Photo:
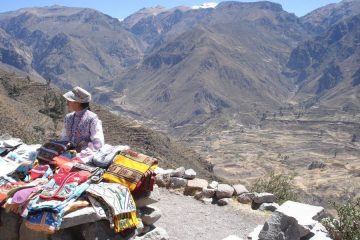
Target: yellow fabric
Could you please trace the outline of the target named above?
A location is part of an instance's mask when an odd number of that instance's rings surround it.
[[[136,211],[132,211],[134,212],[120,214],[113,217],[114,223],[114,228],[117,233],[121,232],[127,229],[136,227],[139,223],[139,221],[136,215]]]
[[[154,165],[150,166],[144,163],[139,162],[122,155],[117,155],[114,159],[113,164],[114,164],[125,167],[131,171],[139,172],[144,175],[150,169],[154,170],[157,166],[157,164],[152,164]],[[104,180],[111,182],[119,183],[120,184],[129,188],[130,192],[134,190],[137,184],[137,182],[131,182],[124,178],[125,176],[124,177],[120,177],[111,173],[111,172],[107,171],[103,176]]]

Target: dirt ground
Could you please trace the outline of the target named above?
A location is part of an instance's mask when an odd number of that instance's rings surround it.
[[[189,196],[185,196],[176,192],[170,192],[166,189],[160,188],[161,200],[153,206],[160,208],[162,212],[162,217],[154,225],[164,228],[168,233],[171,240],[221,240],[232,234],[247,240],[247,235],[258,225],[263,224],[270,216],[270,214],[252,210],[249,205],[244,205],[237,202],[230,205],[221,207],[217,205],[211,204],[207,205]]]

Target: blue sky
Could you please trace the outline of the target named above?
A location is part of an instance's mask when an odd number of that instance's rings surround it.
[[[216,0],[210,1],[202,0],[204,1],[192,0],[5,0],[1,2],[0,8],[0,12],[11,11],[26,7],[38,7],[54,5],[56,4],[65,6],[80,7],[86,7],[96,9],[113,17],[122,19],[144,7],[149,7],[159,5],[164,6],[169,8],[182,5],[189,6],[198,5],[207,2],[222,2]],[[332,3],[341,2],[338,0],[273,0],[273,2],[279,2],[287,12],[295,13],[297,16],[301,16],[319,7]],[[245,2],[255,2],[252,0],[242,1]]]

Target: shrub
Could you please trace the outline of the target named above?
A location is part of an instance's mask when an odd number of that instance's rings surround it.
[[[326,218],[322,220],[322,224],[326,227],[332,239],[337,240],[360,240],[360,198],[355,199],[357,200],[348,201],[343,205],[339,205],[335,203],[331,203],[337,212],[338,218],[329,217],[331,218]]]
[[[272,171],[269,176],[264,178],[259,178],[252,184],[251,189],[252,192],[266,192],[271,193],[275,195],[279,204],[281,204],[288,200],[291,200],[296,201],[297,199],[297,195],[294,190],[292,183],[293,177],[291,176],[286,175],[282,174],[276,174]]]

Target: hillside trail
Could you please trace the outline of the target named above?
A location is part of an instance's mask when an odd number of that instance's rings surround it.
[[[266,213],[258,211],[252,210],[250,206],[238,203],[237,201],[233,204],[221,207],[214,204],[205,204],[197,200],[190,196],[185,196],[177,192],[171,192],[165,188],[160,188],[161,200],[153,205],[161,209],[162,213],[162,217],[156,222],[156,226],[164,228],[168,233],[171,240],[221,240],[232,234],[247,240],[247,235],[258,225],[262,225],[270,217],[270,213]]]

